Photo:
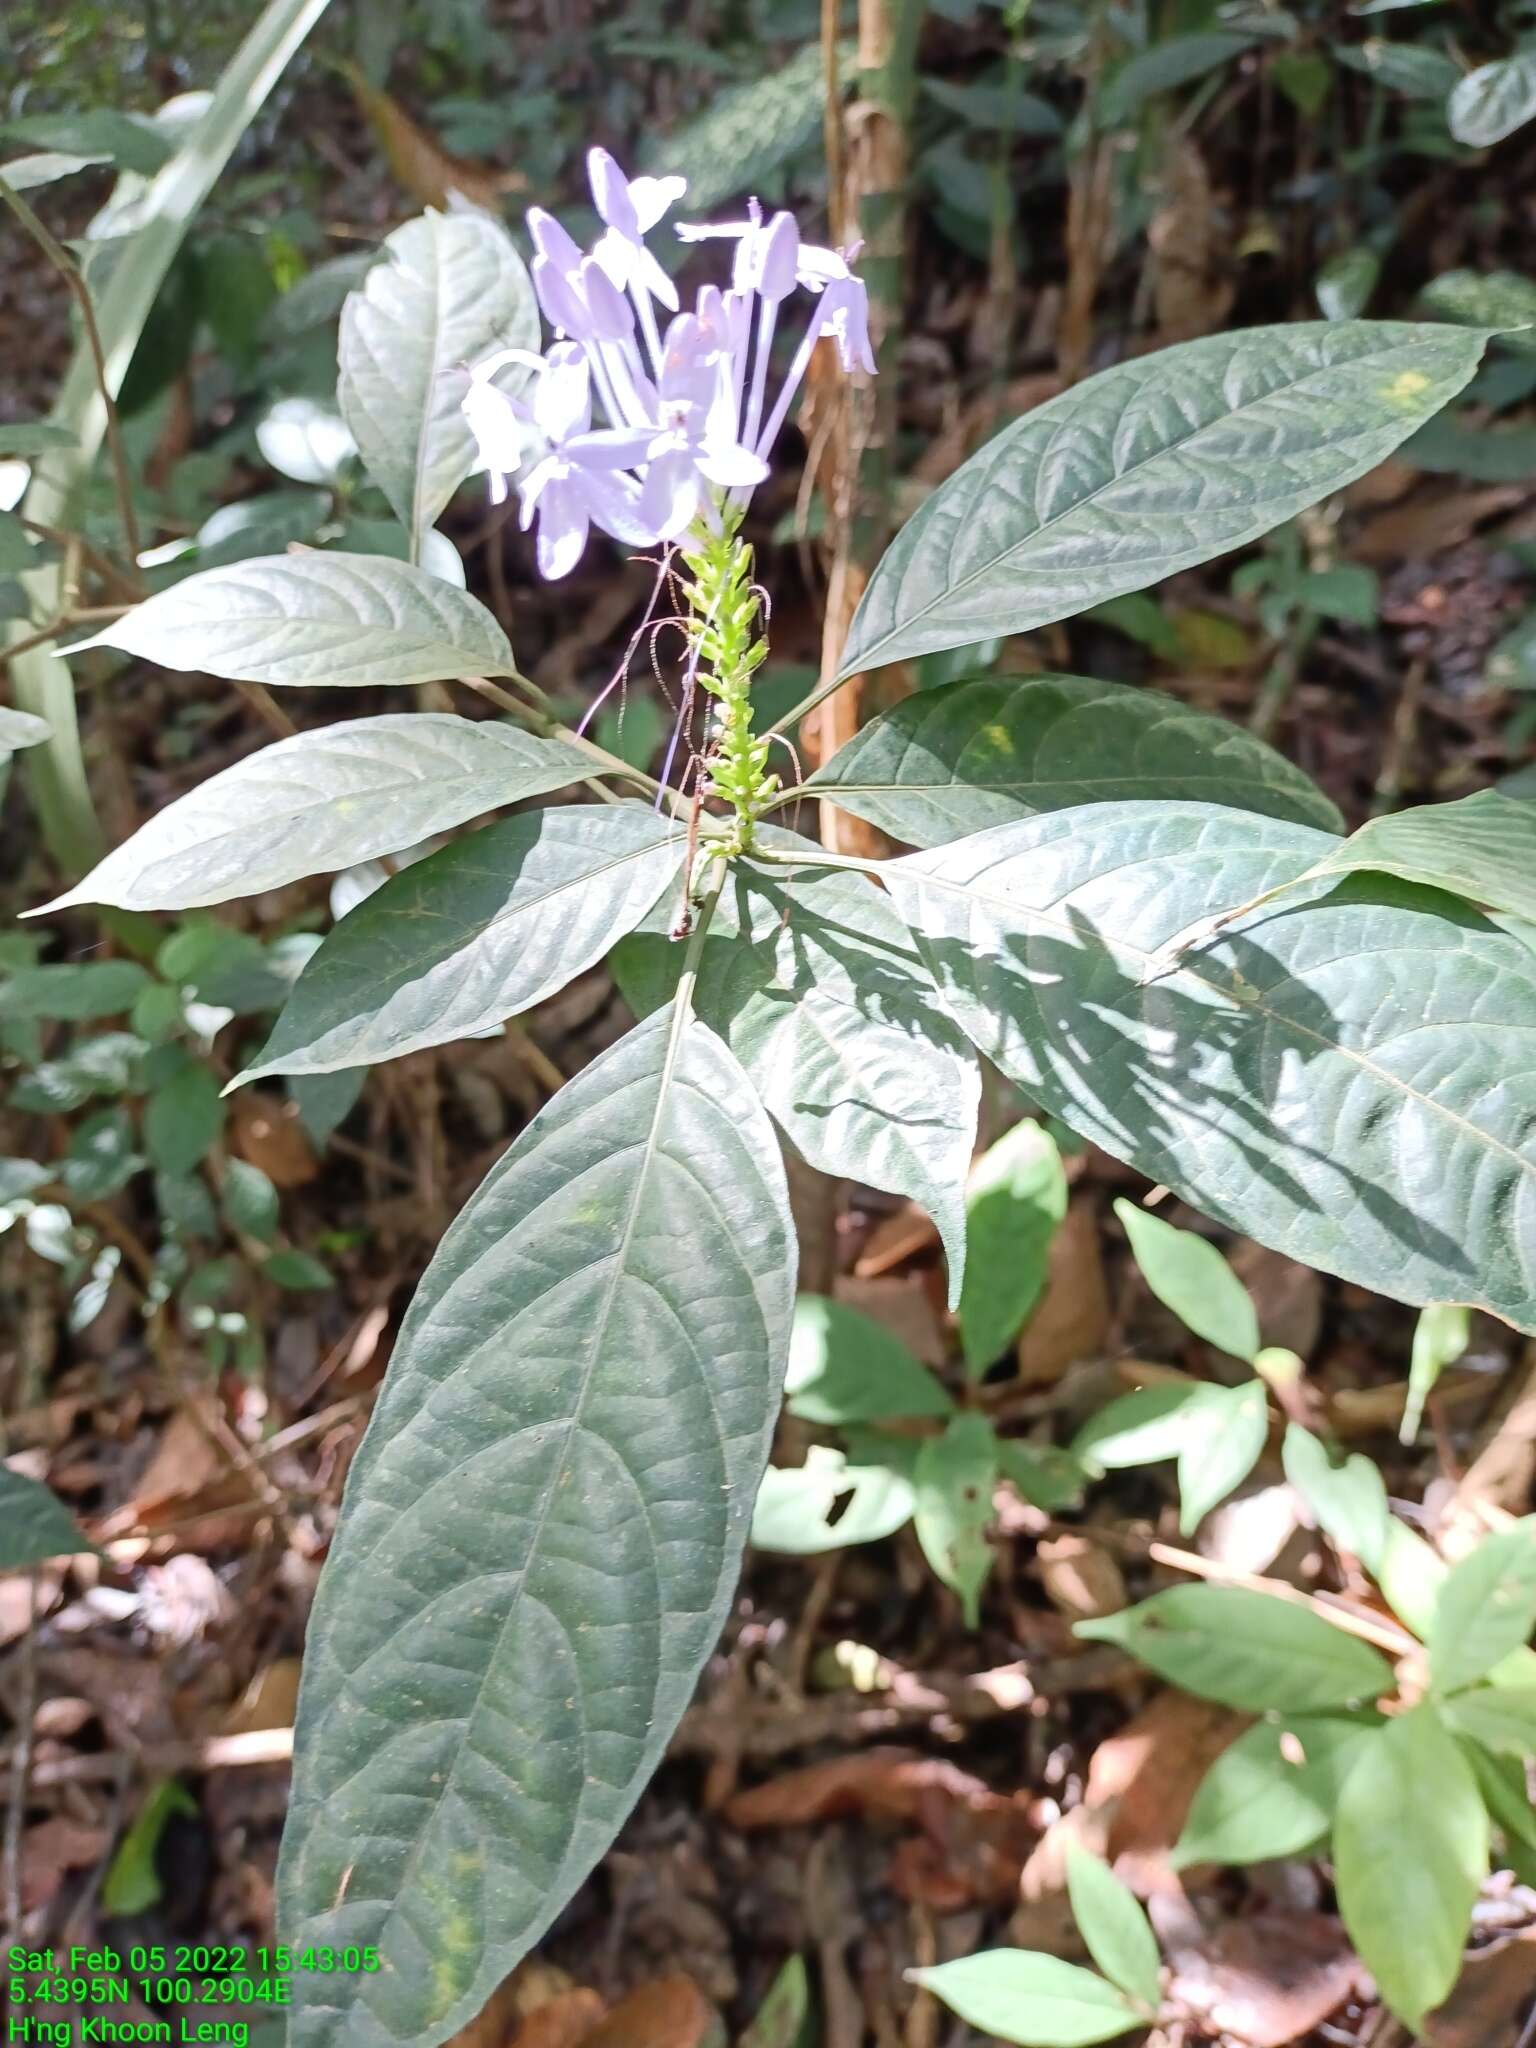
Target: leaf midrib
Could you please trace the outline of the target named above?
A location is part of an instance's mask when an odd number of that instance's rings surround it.
[[[860,667],[877,666],[880,651],[896,636],[922,622],[982,578],[993,573],[1056,526],[1092,506],[1103,495],[1144,468],[1188,445],[1195,438],[1217,425],[1241,417],[1243,413],[1302,387],[1309,379],[1341,366],[1330,363],[1270,389],[1251,407],[1238,408],[1201,422],[1186,434],[1161,445],[1141,461],[1113,475],[1051,519],[1038,523],[1022,538],[958,580],[886,632],[879,641],[859,656]],[[1349,361],[1350,369],[1395,352],[1393,349],[1366,350]],[[1137,395],[1146,387],[1138,384]]]

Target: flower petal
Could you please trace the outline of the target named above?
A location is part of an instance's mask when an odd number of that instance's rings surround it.
[[[663,453],[651,462],[641,487],[639,509],[642,520],[653,529],[657,539],[672,539],[681,535],[692,521],[701,493],[699,473],[690,455],[681,449]]]
[[[628,194],[636,214],[640,231],[643,235],[656,226],[670,208],[683,197],[687,189],[687,180],[678,174],[661,177],[639,176],[629,181]]]

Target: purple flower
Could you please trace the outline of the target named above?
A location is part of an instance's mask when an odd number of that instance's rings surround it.
[[[626,471],[644,457],[651,437],[647,431],[630,428],[592,429],[590,370],[579,346],[565,342],[550,349],[533,392],[529,420],[543,444],[543,452],[519,486],[522,525],[525,530],[538,518],[537,556],[540,573],[552,581],[567,575],[581,555],[591,523],[596,523],[616,538],[649,547],[659,538],[638,513],[639,485]]]
[[[724,490],[749,489],[767,475],[767,463],[737,438],[737,401],[729,373],[729,361],[718,331],[695,315],[679,314],[668,328],[658,385],[659,431],[647,449],[647,468],[640,495],[640,514],[661,539],[673,539],[685,532],[706,501],[710,483]]]

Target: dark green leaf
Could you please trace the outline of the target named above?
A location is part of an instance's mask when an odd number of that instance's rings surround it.
[[[1300,771],[1250,734],[1155,691],[1072,677],[973,677],[910,697],[872,721],[811,777],[808,786],[909,844],[929,847],[998,823],[1088,803],[1133,798],[1188,798],[1226,804],[1335,831],[1343,824],[1334,806]]]
[[[554,993],[599,958],[645,914],[682,862],[684,846],[669,819],[638,805],[548,809],[517,816],[459,840],[394,877],[344,917],[304,969],[266,1047],[240,1080],[272,1073],[313,1073],[364,1065],[487,1030]]]
[[[1396,43],[1374,37],[1358,45],[1334,44],[1333,53],[1341,64],[1412,100],[1440,101],[1455,88],[1463,75],[1453,59],[1438,50],[1410,43]]]
[[[1501,347],[1523,354],[1536,352],[1536,332],[1508,330],[1536,330],[1536,282],[1512,271],[1496,271],[1480,274],[1465,269],[1441,274],[1425,287],[1420,299],[1424,309],[1442,318],[1462,325],[1497,332]]]
[[[706,1027],[663,1012],[587,1066],[532,1122],[447,1232],[406,1319],[346,1497],[309,1626],[293,1792],[280,1876],[284,1924],[298,1946],[378,1946],[381,1968],[295,1980],[297,2038],[362,2048],[441,2041],[474,2015],[604,1852],[660,1758],[725,1618],[777,1408],[793,1293],[793,1237],[777,1141],[742,1069]]]
[[[79,1554],[94,1549],[62,1502],[48,1488],[0,1463],[0,1571],[16,1571],[53,1557]]]
[[[990,441],[928,499],[889,548],[866,589],[848,637],[842,674],[1051,622],[1249,542],[1372,468],[1468,383],[1487,337],[1446,327],[1336,321],[1259,329],[1197,340],[1118,366],[1047,402]]]
[[[218,1080],[212,1070],[201,1062],[189,1061],[178,1073],[150,1096],[145,1105],[143,1131],[145,1146],[158,1171],[175,1176],[187,1174],[204,1159],[223,1128],[224,1112]]]
[[[1255,37],[1216,31],[1161,37],[1123,62],[1111,75],[1100,96],[1098,112],[1102,123],[1111,127],[1124,123],[1157,93],[1178,88],[1218,69],[1255,46]]]
[[[278,1193],[270,1178],[257,1165],[234,1157],[227,1164],[222,1194],[222,1204],[227,1221],[234,1230],[264,1243],[271,1243],[276,1233],[279,1211]]]
[[[1296,891],[1168,964],[1168,943],[1220,911],[1297,879],[1332,849],[1328,837],[1291,824],[1209,806],[1167,803],[1094,806],[991,829],[951,847],[886,864],[881,876],[915,931],[948,1006],[979,1047],[1036,1103],[1216,1219],[1306,1262],[1411,1301],[1462,1299],[1536,1328],[1536,1166],[1528,1142],[1536,1112],[1536,955],[1451,899],[1387,877],[1362,876]]]
[[[135,962],[116,960],[24,967],[0,983],[0,1018],[10,1021],[33,1019],[85,1022],[121,1014],[129,1010],[150,979],[144,968]]]

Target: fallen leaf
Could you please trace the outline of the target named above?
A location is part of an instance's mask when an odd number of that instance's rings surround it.
[[[280,1191],[304,1185],[316,1178],[319,1168],[313,1147],[300,1121],[297,1103],[268,1090],[251,1088],[238,1091],[230,1098],[230,1141],[233,1150],[248,1163],[259,1168]]]
[[[1118,1562],[1104,1546],[1083,1535],[1071,1534],[1039,1543],[1036,1554],[1043,1588],[1055,1608],[1073,1620],[1095,1619],[1119,1611],[1128,1605],[1128,1592]]]
[[[946,1345],[930,1294],[920,1274],[904,1278],[887,1275],[876,1278],[837,1278],[833,1288],[834,1299],[861,1311],[896,1336],[921,1362],[936,1367],[945,1363]]]
[[[504,194],[527,189],[527,179],[521,173],[478,164],[452,154],[408,115],[391,94],[373,85],[353,61],[333,59],[346,78],[359,108],[379,142],[394,177],[421,205],[443,210],[454,192],[491,212],[499,212]]]
[[[620,2002],[581,2042],[580,2048],[724,2048],[725,2034],[719,2015],[689,1976],[679,1973],[641,1987]]]
[[[1017,1343],[1018,1375],[1024,1385],[1039,1386],[1055,1382],[1069,1365],[1102,1349],[1110,1330],[1111,1312],[1097,1214],[1090,1201],[1074,1202],[1051,1244],[1045,1288]]]
[[[297,1701],[301,1664],[297,1657],[283,1657],[262,1668],[225,1715],[220,1732],[228,1734],[293,1726]]]
[[[925,1211],[910,1201],[877,1222],[871,1230],[854,1264],[854,1276],[861,1280],[883,1276],[909,1259],[939,1245],[937,1227]]]
[[[1170,1688],[1159,1692],[1117,1733],[1098,1745],[1089,1766],[1084,1802],[1095,1808],[1111,1808],[1107,1848],[1117,1873],[1136,1891],[1151,1891],[1164,1881],[1167,1853],[1181,1833],[1195,1792],[1212,1762],[1249,1724],[1248,1717]]]
[[[560,1993],[540,2006],[526,2018],[511,2039],[508,2048],[584,2048],[593,2030],[605,2017],[606,2007],[597,1993],[589,1989],[575,1989]]]
[[[1182,135],[1170,145],[1163,164],[1161,201],[1148,227],[1148,243],[1155,255],[1154,298],[1160,339],[1168,344],[1213,333],[1225,319],[1235,297],[1227,238],[1219,232],[1220,218],[1204,159],[1194,140]]]
[[[29,1913],[50,1904],[69,1871],[98,1864],[110,1846],[111,1836],[105,1829],[81,1824],[61,1816],[48,1819],[27,1830],[21,1845],[20,1881],[23,1910]]]
[[[1467,542],[1485,520],[1526,500],[1529,491],[1525,485],[1497,485],[1476,490],[1458,486],[1415,492],[1409,499],[1363,521],[1351,549],[1351,558],[1364,564],[1425,559]]]
[[[1421,2024],[1421,2034],[1431,2048],[1493,2048],[1493,2044],[1516,2041],[1519,2020],[1527,2016],[1536,1997],[1536,1927],[1469,1956],[1457,1985],[1446,2002]]]
[[[1171,1952],[1167,2000],[1200,2025],[1251,2048],[1281,2048],[1308,2035],[1363,1985],[1364,1971],[1335,1919],[1318,1914],[1272,1910],[1244,1920],[1228,1918],[1195,1945]]]

